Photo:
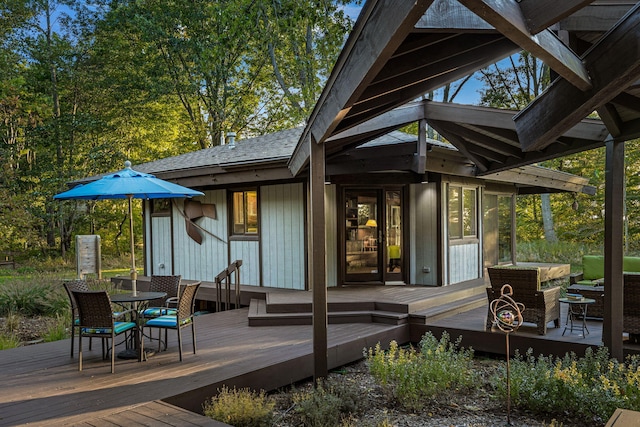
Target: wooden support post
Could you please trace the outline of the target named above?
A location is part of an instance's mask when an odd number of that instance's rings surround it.
[[[624,360],[622,335],[623,329],[623,238],[624,192],[625,183],[624,164],[624,142],[617,142],[610,139],[606,142],[605,191],[605,239],[604,246],[605,272],[605,291],[603,325],[603,343],[609,350],[611,356],[621,361]]]
[[[327,293],[326,282],[326,253],[324,184],[325,180],[325,155],[324,144],[318,144],[310,138],[306,141],[310,146],[310,176],[309,180],[310,198],[310,238],[309,245],[310,285],[312,289],[313,309],[313,336],[314,382],[317,386],[318,380],[328,376],[328,341],[327,337],[328,323]]]

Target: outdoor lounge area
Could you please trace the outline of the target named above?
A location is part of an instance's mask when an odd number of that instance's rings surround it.
[[[3,362],[0,371],[5,383],[0,392],[0,411],[3,425],[84,425],[88,418],[95,423],[127,425],[148,425],[150,420],[178,418],[194,425],[220,425],[199,415],[202,402],[224,384],[230,386],[275,389],[313,376],[311,324],[281,316],[277,324],[254,326],[247,324],[254,306],[233,310],[196,316],[198,352],[178,361],[176,334],[169,334],[168,349],[151,357],[145,363],[134,360],[118,360],[116,374],[109,373],[109,362],[102,359],[100,346],[96,345],[90,352],[85,349],[83,372],[77,371],[77,357],[69,358],[69,339],[3,351]],[[484,284],[470,284],[443,288],[413,287],[387,288],[342,288],[329,290],[330,318],[328,331],[329,368],[332,369],[362,358],[362,348],[372,347],[378,342],[416,342],[428,331],[438,334],[446,330],[452,337],[463,336],[462,343],[480,352],[504,353],[504,333],[485,330],[487,310]],[[526,324],[511,336],[512,349],[534,348],[536,352],[562,354],[570,350],[580,355],[587,348],[601,345],[601,321],[587,320],[589,335],[574,333],[562,335],[566,313],[561,311],[561,328],[549,328],[545,336],[538,335],[535,324]],[[310,295],[306,292],[277,290],[268,300],[276,307],[297,307],[301,313],[309,309]],[[474,308],[463,307],[461,295],[477,294],[483,302]],[[202,285],[203,295],[216,295],[213,283],[207,282]],[[355,315],[365,307],[378,312],[380,317]],[[640,352],[640,345],[626,344],[626,352]],[[184,334],[185,348],[191,348],[191,335]]]

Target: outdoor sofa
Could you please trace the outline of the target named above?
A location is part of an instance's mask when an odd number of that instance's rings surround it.
[[[574,273],[570,275],[570,284],[567,290],[570,293],[580,294],[584,297],[593,299],[597,302],[589,305],[587,313],[587,318],[603,318],[604,304],[604,256],[600,255],[584,255],[582,259],[582,272],[578,273]],[[640,257],[625,256],[623,259],[623,269],[624,273],[640,273]]]

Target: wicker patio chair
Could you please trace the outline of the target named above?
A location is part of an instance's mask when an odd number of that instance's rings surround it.
[[[162,298],[149,301],[146,308],[140,313],[143,321],[163,315],[173,313],[167,311],[167,300],[171,301],[177,297],[181,279],[181,275],[152,275],[150,280],[149,291],[152,292],[165,292],[166,296]]]
[[[490,267],[488,269],[491,285],[487,290],[488,303],[500,297],[502,285],[508,284],[512,287],[513,293],[512,298],[517,302],[524,304],[525,308],[522,314],[524,322],[536,323],[538,334],[545,335],[547,330],[547,323],[553,321],[556,328],[560,328],[560,286],[543,289],[540,288],[540,273],[538,268],[524,267]],[[489,311],[486,325],[489,330],[493,323],[493,314]]]
[[[167,332],[170,328],[177,331],[179,351],[179,360],[182,361],[182,333],[181,331],[184,327],[191,326],[193,349],[193,353],[196,354],[196,346],[195,323],[194,319],[195,313],[195,307],[196,295],[201,283],[200,281],[191,283],[182,285],[178,302],[177,310],[175,315],[164,315],[147,321],[142,328],[157,328],[165,330],[165,349],[167,345]],[[160,351],[162,342],[159,339],[158,351]]]
[[[72,292],[75,291],[88,291],[89,289],[88,285],[86,280],[82,279],[78,279],[76,280],[71,280],[63,282],[64,287],[69,299],[71,311],[71,323],[70,327],[71,333],[71,356],[73,359],[74,353],[74,348],[75,332],[78,327],[79,323],[79,316],[76,302]],[[91,350],[91,339],[89,349]]]
[[[103,339],[102,354],[104,360],[108,352],[111,351],[111,373],[115,372],[115,349],[116,345],[115,340],[117,336],[129,331],[133,331],[137,329],[137,325],[135,321],[136,315],[135,310],[128,310],[121,312],[113,313],[111,303],[108,293],[104,291],[72,291],[73,296],[77,304],[79,316],[79,331],[78,335],[79,339],[79,371],[82,371],[82,365],[83,361],[82,352],[82,337],[98,337]],[[111,339],[111,348],[105,352],[104,339]],[[141,339],[140,352],[143,353],[142,341]],[[126,321],[127,316],[131,317],[130,321]],[[123,321],[116,321],[116,319],[126,319]]]
[[[623,331],[629,333],[629,341],[633,343],[640,343],[640,274],[624,274],[623,305]]]

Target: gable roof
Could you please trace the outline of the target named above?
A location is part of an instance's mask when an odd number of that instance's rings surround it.
[[[495,159],[469,151],[480,173],[491,173],[532,163],[534,156],[541,159],[561,156],[603,145],[608,134],[621,141],[640,135],[640,54],[637,48],[637,36],[640,26],[640,2],[625,0],[616,1],[564,0],[462,0],[455,2],[444,0],[419,0],[411,3],[389,0],[367,0],[302,135],[289,165],[295,176],[308,165],[310,143],[323,143],[327,152],[331,151],[331,139],[405,105],[423,94],[455,81],[521,50],[528,50],[548,64],[558,76],[550,88],[520,114],[509,113],[515,124],[512,140],[515,149],[505,150]],[[497,153],[504,144],[497,135],[479,135],[462,126],[441,126],[439,132],[462,151],[468,151],[471,135]],[[595,108],[605,122],[599,129],[593,129],[585,144],[573,138],[563,137]],[[350,145],[364,142],[372,136],[359,132],[360,137],[351,139]],[[490,118],[485,120],[485,127],[492,127]],[[429,114],[425,112],[422,117],[429,120]],[[554,25],[555,33],[547,30]]]

